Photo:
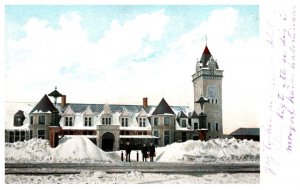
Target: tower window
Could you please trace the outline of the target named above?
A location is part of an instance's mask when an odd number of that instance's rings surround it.
[[[208,124],[208,130],[211,130],[211,125],[209,121]]]
[[[30,119],[30,124],[33,125],[33,116],[31,114]]]
[[[216,123],[216,131],[220,130],[219,129],[218,123]]]
[[[158,117],[154,118],[154,126],[158,126],[158,118],[156,118]]]
[[[39,124],[45,124],[45,115],[39,115]]]
[[[217,103],[217,98],[215,101],[216,105]]]
[[[212,105],[214,103],[214,99],[212,99]]]
[[[164,120],[164,125],[166,126],[170,126],[170,117],[165,117]]]

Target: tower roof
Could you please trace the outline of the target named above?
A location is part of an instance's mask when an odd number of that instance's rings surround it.
[[[64,96],[56,90],[58,89],[55,87],[55,90],[48,94],[48,96],[51,96],[55,98]]]
[[[211,57],[212,56],[207,46],[208,45],[206,45],[201,57],[200,62],[201,64],[202,62],[203,67],[207,67],[207,63]]]
[[[153,115],[162,114],[166,114],[166,113],[175,115],[175,114],[168,104],[163,97],[162,99],[152,114]]]
[[[46,94],[43,97],[38,103],[32,110],[30,113],[32,113],[36,111],[48,112],[48,111],[52,112],[54,111],[58,112],[58,111],[52,103]]]

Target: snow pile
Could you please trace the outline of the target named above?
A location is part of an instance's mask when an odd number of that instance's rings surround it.
[[[211,162],[248,162],[259,162],[260,154],[259,143],[251,140],[238,140],[234,138],[230,139],[214,139],[207,141],[199,141],[190,140],[183,143],[174,143],[162,148],[157,148],[157,153],[156,161],[161,162],[196,162],[200,163]]]
[[[30,139],[32,140],[21,142],[9,143],[5,143],[5,161],[8,162],[32,162],[30,161],[39,162],[43,162],[50,158],[51,158],[51,148],[47,140],[37,139]]]
[[[88,138],[80,136],[65,136],[60,140],[60,144],[54,150],[52,154],[52,157],[55,162],[87,162],[85,163],[92,162],[113,162],[113,160],[107,156],[105,152],[99,148],[88,139]]]
[[[87,163],[92,162],[114,162],[105,152],[100,149],[90,141],[87,137],[77,136],[67,137],[63,137],[60,142],[60,145],[55,148],[51,148],[47,140],[37,139],[32,139],[27,141],[21,142],[9,143],[5,143],[5,162],[20,162],[24,163],[41,162],[55,162],[53,163],[62,162]]]

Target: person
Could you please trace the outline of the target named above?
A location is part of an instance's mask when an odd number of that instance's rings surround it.
[[[150,155],[150,162],[153,162],[153,157],[155,157],[155,147],[153,143],[151,141],[149,149]]]
[[[127,142],[125,146],[126,158],[126,162],[129,162],[127,161],[131,162],[130,159],[131,147],[130,142]]]
[[[148,147],[147,147],[145,143],[144,143],[141,149],[142,154],[143,158],[143,163],[144,161],[147,162],[147,161]]]

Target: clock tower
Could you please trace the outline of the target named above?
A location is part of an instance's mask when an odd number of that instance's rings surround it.
[[[208,131],[206,135],[206,139],[215,138],[219,138],[223,136],[222,103],[222,86],[223,70],[220,70],[216,59],[214,59],[206,44],[200,60],[197,60],[196,67],[196,72],[192,75],[193,80],[194,92],[194,109],[197,115],[199,115],[203,112],[207,115],[206,122],[206,127]],[[197,102],[202,96],[209,100],[202,108]]]

